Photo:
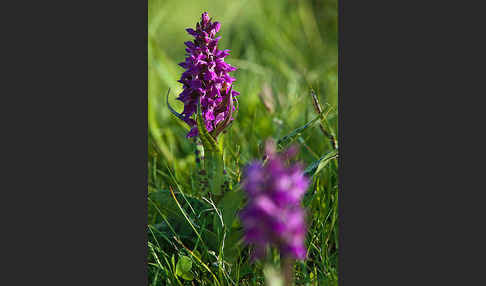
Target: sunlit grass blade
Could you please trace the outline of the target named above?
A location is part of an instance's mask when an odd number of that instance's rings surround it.
[[[308,176],[313,176],[315,175],[333,159],[337,158],[338,154],[338,150],[333,150],[328,153],[324,155],[320,158],[314,162],[305,169],[304,174]]]
[[[293,130],[292,132],[285,136],[281,138],[277,141],[277,146],[278,150],[282,150],[295,140],[307,129],[313,126],[320,118],[324,116],[322,113],[321,115],[317,116],[313,119],[304,125],[298,128]]]

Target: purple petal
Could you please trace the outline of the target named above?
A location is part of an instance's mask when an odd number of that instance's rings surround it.
[[[207,12],[204,12],[201,17],[202,21],[201,21],[203,25],[207,24],[210,20],[209,16]]]
[[[215,33],[219,32],[221,25],[218,21],[215,21],[213,24],[212,29],[216,30],[215,31]]]
[[[186,31],[191,35],[196,37],[198,35],[196,31],[191,28],[186,29]]]

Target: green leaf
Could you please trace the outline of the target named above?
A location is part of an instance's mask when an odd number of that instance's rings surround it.
[[[227,192],[217,206],[221,209],[224,224],[227,228],[231,228],[232,222],[236,218],[236,214],[244,198],[244,194],[241,190],[237,189],[232,191]]]
[[[324,155],[320,158],[314,162],[305,169],[304,174],[308,176],[313,176],[315,175],[333,159],[337,157],[339,155],[338,154],[337,150],[332,150],[332,151]]]
[[[190,281],[194,279],[194,274],[193,276],[192,272],[186,272],[188,273],[183,273],[181,276],[183,279],[188,280]]]
[[[211,191],[214,195],[219,196],[222,194],[222,187],[224,180],[224,176],[223,172],[224,168],[224,164],[223,159],[220,153],[212,152],[207,152],[205,158],[205,166],[208,173],[210,187]]]
[[[237,189],[238,190],[233,190],[225,193],[223,197],[219,202],[217,206],[218,209],[221,213],[222,220],[226,230],[230,230],[232,225],[233,220],[236,218],[236,214],[244,198],[244,194],[241,190]],[[221,220],[218,213],[215,212],[213,219],[214,232],[218,233],[218,232],[222,233],[222,229]]]
[[[185,256],[182,256],[178,261],[176,267],[176,274],[184,279],[188,280],[192,280],[193,278],[193,276],[191,272],[192,265],[192,261],[189,257]]]
[[[241,251],[240,242],[243,237],[243,230],[231,229],[230,233],[226,240],[225,239],[224,250],[224,254],[225,260],[231,263],[235,262],[239,256]]]
[[[180,263],[182,272],[189,272],[191,270],[192,266],[192,260],[187,256],[182,256],[178,263]]]

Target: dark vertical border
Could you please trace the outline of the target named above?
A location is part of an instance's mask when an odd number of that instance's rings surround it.
[[[14,185],[1,190],[20,196],[8,203],[2,198],[3,206],[12,205],[12,212],[4,217],[18,229],[2,229],[7,236],[11,236],[14,242],[3,242],[13,253],[7,272],[14,279],[1,285],[147,285],[147,235],[146,231],[147,213],[147,73],[148,1],[83,1],[74,3],[60,2],[19,4],[17,16],[12,8],[7,11],[14,16],[8,31],[16,36],[9,42],[17,54],[5,53],[14,63],[15,70],[5,75],[6,82],[14,82],[11,78],[16,73],[22,79],[4,96],[20,100],[19,109],[5,121],[18,133],[13,135],[2,133],[3,138],[12,140],[20,150],[3,148],[13,155],[21,177],[14,180]],[[10,165],[3,178],[12,176]],[[24,119],[23,126],[12,126]],[[7,109],[13,109],[14,105],[7,104]],[[12,276],[14,267],[19,273]]]
[[[478,252],[470,244],[467,232],[478,227],[466,225],[473,215],[461,219],[460,207],[473,208],[465,199],[469,178],[459,178],[468,163],[455,161],[469,145],[457,143],[457,138],[464,139],[468,133],[465,126],[477,120],[472,119],[460,127],[456,125],[463,116],[456,113],[458,109],[473,114],[472,107],[459,106],[464,103],[471,105],[469,100],[463,98],[472,79],[460,84],[460,76],[469,77],[467,68],[453,65],[466,63],[474,45],[466,41],[470,25],[461,27],[460,15],[476,19],[468,13],[458,12],[471,6],[451,4],[449,12],[445,2],[441,4],[439,14],[435,4],[420,2],[393,3],[389,1],[348,1],[344,10],[344,0],[339,2],[339,154],[339,285],[343,286],[344,276],[349,285],[479,285],[484,283],[469,283],[473,271],[459,272],[469,267],[465,254]],[[459,40],[452,40],[452,35],[460,35]],[[346,169],[343,165],[346,152]],[[469,242],[460,241],[466,236]],[[450,15],[457,15],[452,22]],[[476,90],[468,94],[477,95]],[[460,50],[459,45],[468,51]]]
[[[343,22],[343,0],[339,0],[338,3],[338,121],[339,153],[338,162],[339,168],[338,172],[339,178],[339,189],[338,208],[339,219],[338,223],[339,227],[339,246],[338,279],[339,285],[343,285],[344,276],[343,272],[344,250],[343,243],[344,231],[343,233],[344,224],[343,213],[344,215],[343,206],[343,147],[344,143],[343,134],[343,72]]]
[[[143,251],[141,252],[143,264],[142,276],[143,282],[138,285],[148,285],[148,242],[147,224],[148,218],[148,199],[147,201],[148,192],[147,188],[148,184],[148,156],[147,158],[148,150],[148,0],[144,0],[144,18],[144,36],[143,45],[145,53],[144,54],[144,91],[143,95],[144,101],[144,110],[143,117],[144,121],[143,136],[145,149],[143,149],[144,155],[144,165],[142,169],[144,171],[143,180],[143,197],[142,202],[143,208],[143,216],[141,219],[141,226],[143,226]]]

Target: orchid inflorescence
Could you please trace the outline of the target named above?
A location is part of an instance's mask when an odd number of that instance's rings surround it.
[[[184,62],[178,64],[185,69],[179,81],[183,86],[183,90],[177,99],[184,103],[184,109],[182,113],[176,115],[190,126],[190,130],[186,137],[194,137],[198,135],[198,129],[196,121],[193,116],[197,111],[197,105],[200,104],[205,127],[210,134],[215,138],[230,124],[233,119],[233,112],[237,111],[233,101],[237,102],[236,97],[240,93],[232,89],[232,83],[236,80],[228,74],[237,69],[225,62],[224,58],[229,55],[229,50],[220,50],[216,47],[221,37],[214,37],[219,31],[221,26],[219,22],[213,22],[205,11],[201,17],[201,21],[196,24],[196,29],[189,28],[185,30],[196,39],[185,42],[187,55]]]

